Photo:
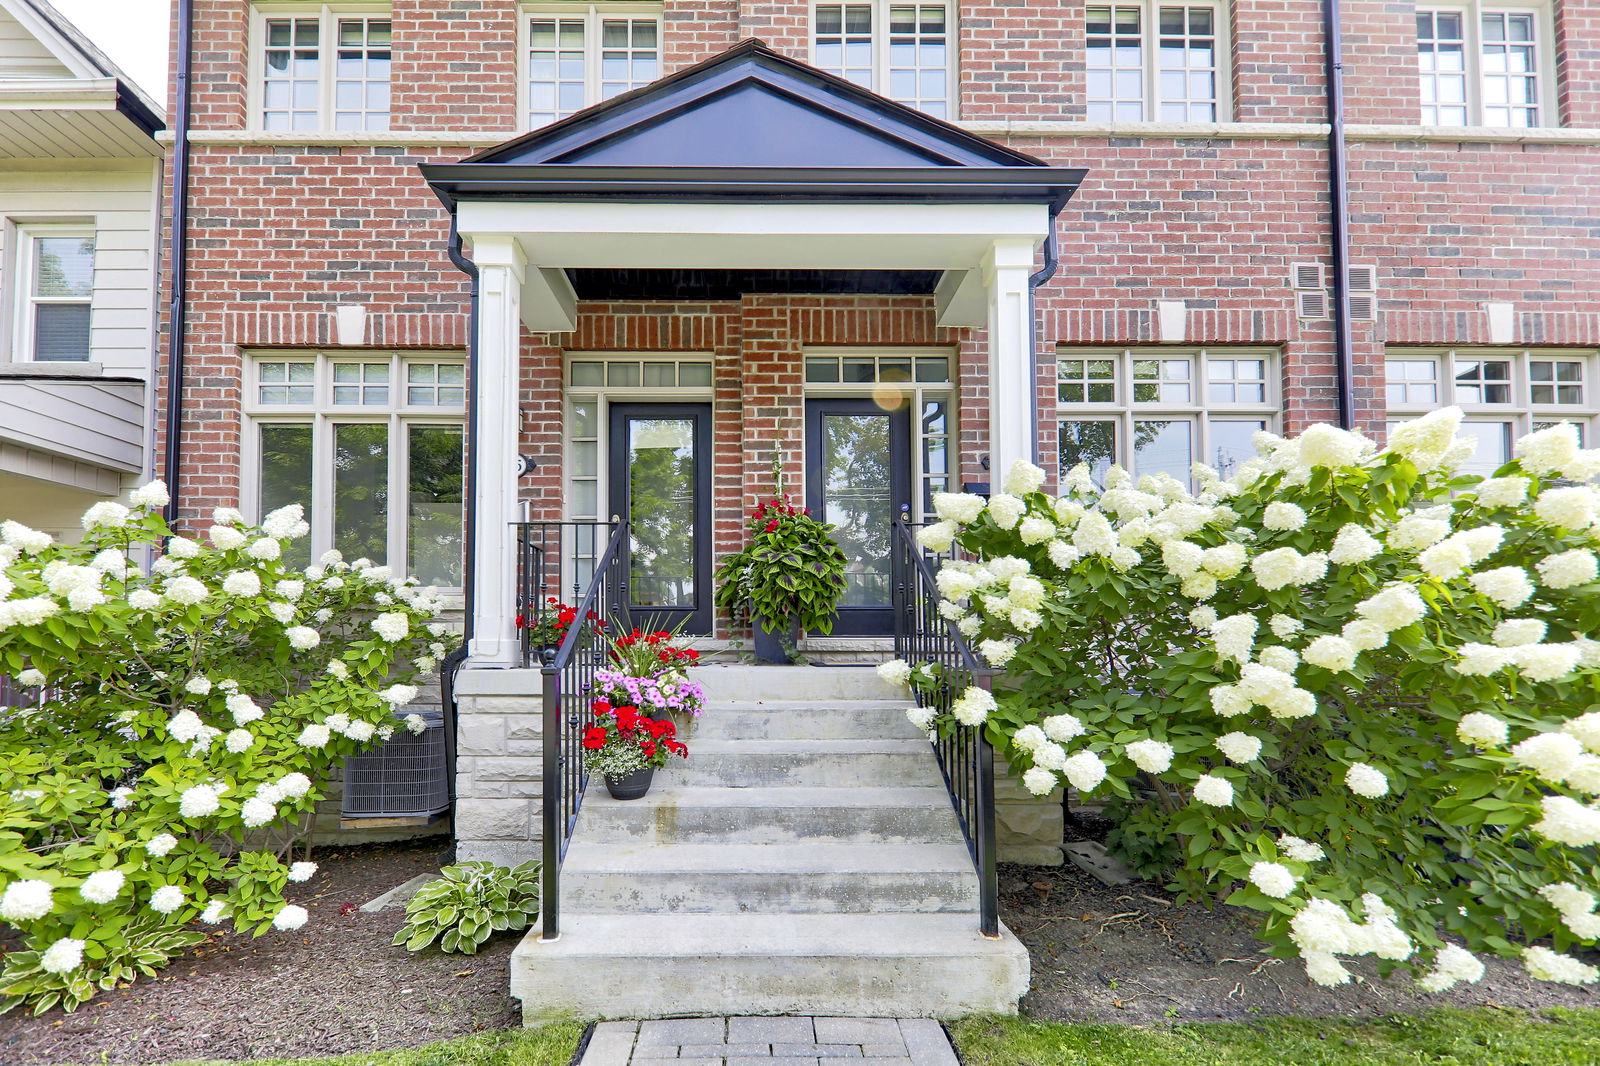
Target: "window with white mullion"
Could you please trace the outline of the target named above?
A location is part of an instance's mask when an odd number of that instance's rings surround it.
[[[813,10],[812,61],[816,66],[904,104],[940,118],[951,117],[954,42],[951,9],[946,2],[897,3],[890,0],[869,0],[865,2],[817,3]]]
[[[385,130],[389,129],[392,21],[387,11],[366,5],[324,5],[320,7],[271,5],[260,10],[256,115],[263,130]]]
[[[1164,473],[1189,482],[1193,463],[1202,462],[1226,473],[1254,454],[1253,435],[1272,428],[1277,416],[1276,401],[1268,376],[1272,363],[1268,353],[1248,350],[1089,350],[1062,351],[1057,359],[1060,468],[1063,475],[1082,462],[1101,483],[1113,462],[1138,475]]]
[[[1573,424],[1587,447],[1600,416],[1600,400],[1589,385],[1597,357],[1594,352],[1562,349],[1529,349],[1519,350],[1462,348],[1436,351],[1396,349],[1387,355],[1387,392],[1390,426],[1450,403],[1461,407],[1465,415],[1462,433],[1478,439],[1478,453],[1462,469],[1469,473],[1488,474],[1508,460],[1515,440],[1526,434],[1564,421]]]
[[[1158,121],[1196,123],[1217,121],[1222,117],[1224,73],[1219,47],[1221,10],[1213,4],[1169,4],[1139,2],[1088,6],[1085,10],[1086,69],[1086,118],[1106,122]]]
[[[1416,16],[1421,121],[1425,125],[1449,126],[1536,127],[1545,122],[1549,63],[1544,44],[1545,11],[1535,7],[1502,7],[1475,1],[1467,4],[1419,7]]]
[[[317,353],[266,355],[252,361],[254,381],[247,395],[247,465],[254,470],[245,495],[260,515],[294,502],[305,506],[312,535],[292,547],[292,560],[302,566],[333,547],[351,561],[362,556],[418,577],[423,583],[453,588],[461,583],[464,421],[453,383],[462,364],[429,355],[398,353],[354,359]],[[400,389],[393,382],[420,380],[426,384]]]
[[[18,229],[19,243],[15,289],[16,323],[14,358],[20,361],[57,362],[88,362],[92,353],[91,328],[96,239],[91,225],[60,225],[25,226]]]
[[[527,112],[530,129],[549,124],[609,98],[653,82],[661,76],[661,20],[658,11],[593,5],[559,5],[530,10],[526,16]]]

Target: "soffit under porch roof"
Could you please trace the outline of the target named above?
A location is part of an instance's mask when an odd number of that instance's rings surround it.
[[[758,41],[748,41],[695,66],[464,160],[420,167],[436,194],[452,210],[476,260],[489,244],[511,244],[523,279],[520,315],[531,330],[568,331],[575,321],[574,271],[654,271],[669,280],[684,270],[773,277],[775,272],[871,271],[940,277],[934,291],[942,325],[981,324],[984,264],[1000,241],[1037,250],[1086,171],[1053,167],[772,51]]]

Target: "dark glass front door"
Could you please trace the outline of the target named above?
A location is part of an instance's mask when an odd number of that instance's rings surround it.
[[[834,534],[846,558],[846,590],[839,607],[835,635],[888,635],[893,633],[891,555],[892,521],[910,509],[911,489],[909,408],[903,403],[896,410],[886,410],[871,399],[832,399],[807,401],[807,504],[815,516],[836,526]]]
[[[709,404],[613,404],[610,408],[610,474],[612,511],[630,523],[632,532],[623,563],[633,624],[644,629],[667,629],[682,624],[684,633],[704,635],[712,632],[710,508],[711,498],[711,408]]]

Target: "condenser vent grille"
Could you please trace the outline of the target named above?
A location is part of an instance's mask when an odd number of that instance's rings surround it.
[[[1291,268],[1291,289],[1302,290],[1321,289],[1325,288],[1323,266],[1318,263],[1298,263]]]
[[[1296,293],[1297,316],[1301,319],[1327,319],[1327,299],[1325,293],[1321,291],[1301,291]]]
[[[418,817],[440,813],[448,809],[448,789],[443,716],[439,711],[424,711],[420,714],[428,725],[421,734],[413,734],[397,719],[395,736],[376,749],[348,758],[345,763],[342,813],[345,818]]]

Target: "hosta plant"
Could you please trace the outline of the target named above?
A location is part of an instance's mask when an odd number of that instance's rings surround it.
[[[193,921],[259,934],[301,927],[308,913],[283,899],[286,885],[313,877],[314,862],[285,862],[321,792],[319,785],[344,757],[424,721],[401,710],[416,694],[413,673],[432,669],[451,641],[430,621],[438,606],[435,595],[362,560],[347,564],[334,553],[304,572],[283,564],[285,546],[308,531],[299,506],[272,512],[258,528],[224,507],[200,538],[174,537],[160,516],[167,493],[155,482],[133,493],[133,507],[101,502],[84,514],[84,541],[69,546],[12,521],[0,525],[0,670],[24,685],[24,703],[0,717],[0,920],[23,932],[23,945],[0,964],[0,1009],[76,1007],[98,991],[151,972],[201,935]]]
[[[944,563],[937,577],[944,614],[990,664],[1008,671],[992,694],[975,686],[960,693],[946,716],[913,708],[912,720],[935,731],[980,727],[1037,795],[1067,784],[1091,801],[1110,800],[1113,848],[1187,898],[1225,902],[1259,912],[1261,936],[1281,955],[1300,955],[1312,980],[1330,985],[1351,979],[1343,959],[1375,955],[1384,974],[1404,966],[1430,991],[1481,978],[1483,953],[1519,958],[1534,977],[1586,985],[1600,974],[1581,954],[1600,936],[1600,802],[1600,492],[1600,450],[1583,450],[1570,424],[1523,437],[1516,458],[1486,478],[1461,474],[1474,440],[1457,436],[1462,412],[1449,408],[1394,428],[1383,451],[1359,435],[1317,425],[1291,441],[1261,434],[1259,454],[1227,478],[1199,466],[1196,491],[1169,476],[1134,478],[1113,468],[1099,489],[1081,467],[1064,475],[1059,497],[1043,492],[1044,472],[1018,463],[992,499],[952,493],[933,498],[940,521],[922,531],[924,547],[971,556]],[[909,681],[915,664],[893,663],[884,674]]]
[[[493,933],[522,930],[538,917],[540,896],[540,863],[532,860],[511,869],[483,861],[467,861],[443,868],[439,877],[422,887],[407,903],[405,920],[392,941],[414,952],[437,942],[442,951],[474,954]]]

